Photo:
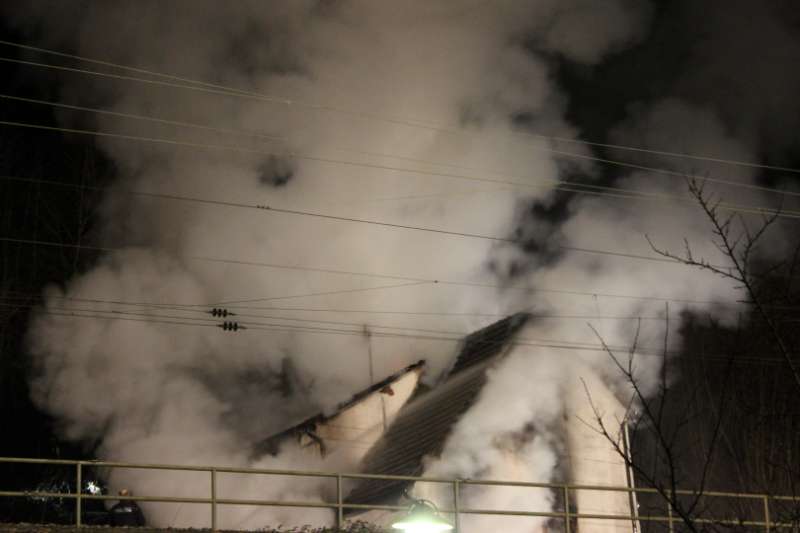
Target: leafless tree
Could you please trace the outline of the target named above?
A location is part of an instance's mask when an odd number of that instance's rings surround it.
[[[756,252],[763,238],[781,215],[781,209],[763,211],[761,223],[754,229],[740,212],[735,211],[726,216],[721,211],[726,208],[721,199],[705,191],[705,182],[695,178],[686,178],[690,194],[695,198],[710,222],[713,234],[712,241],[715,247],[731,262],[730,266],[714,265],[704,258],[698,258],[693,254],[691,244],[685,239],[684,255],[674,254],[657,246],[647,237],[651,247],[656,253],[689,266],[693,266],[713,273],[735,282],[743,289],[751,305],[760,318],[766,325],[776,349],[783,359],[794,381],[798,395],[800,395],[800,373],[787,341],[779,330],[775,320],[762,299],[760,285],[768,281],[771,275],[787,266],[787,262],[780,261],[756,273],[754,268]],[[791,280],[795,272],[800,246],[797,246],[789,263],[788,279]]]
[[[727,344],[724,356],[706,357],[702,344],[692,356],[672,357],[668,350],[669,322],[665,333],[661,373],[656,393],[645,393],[636,374],[637,331],[631,350],[625,355],[616,354],[595,331],[609,357],[631,391],[626,418],[638,447],[628,451],[617,428],[609,428],[587,389],[594,412],[593,428],[604,436],[636,476],[638,482],[654,491],[684,531],[748,530],[748,521],[763,521],[764,507],[750,501],[712,496],[707,487],[720,482],[726,491],[763,493],[770,507],[770,521],[793,525],[795,532],[800,528],[800,500],[796,499],[800,465],[800,377],[793,347],[796,341],[793,329],[782,328],[787,310],[791,316],[794,290],[792,286],[800,252],[798,245],[787,260],[767,265],[758,250],[781,215],[781,209],[762,211],[759,223],[754,226],[739,212],[724,213],[729,207],[706,190],[703,180],[688,178],[688,189],[710,222],[713,244],[731,264],[722,267],[694,254],[691,243],[685,240],[683,254],[672,253],[647,238],[653,250],[661,256],[732,280],[743,292],[750,312],[740,317],[735,328],[722,328]],[[681,380],[675,383],[670,377],[679,365]],[[707,331],[717,328],[710,316]],[[778,500],[777,494],[788,495],[792,500]],[[644,521],[642,526],[652,528],[658,524]],[[764,370],[767,363],[774,363],[768,373]]]

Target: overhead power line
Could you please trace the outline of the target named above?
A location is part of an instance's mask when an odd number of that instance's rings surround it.
[[[628,315],[547,314],[539,312],[536,306],[513,309],[503,313],[430,311],[370,309],[292,307],[227,305],[222,309],[218,309],[219,303],[199,304],[189,304],[145,302],[114,299],[84,298],[73,296],[61,296],[49,295],[48,299],[141,308],[140,307],[158,310],[172,310],[190,313],[212,314],[209,308],[219,311],[221,316],[230,316],[287,320],[296,320],[293,316],[272,316],[248,314],[241,311],[253,310],[309,313],[380,315],[399,315],[429,317],[470,317],[489,318],[506,317],[511,314],[523,312],[532,314],[536,320],[653,320],[664,321],[666,316]],[[658,297],[638,296],[544,289],[516,287],[531,292],[538,292],[588,296],[594,297],[631,298],[664,302],[675,302],[690,305],[713,305],[724,307],[750,305],[750,302],[717,302],[711,301],[666,299]],[[42,296],[22,293],[0,294],[0,301],[5,301],[21,307],[33,307],[29,302],[37,301],[41,305]],[[799,306],[781,305],[768,305],[770,309],[789,311],[800,310]],[[365,290],[400,287],[404,285],[367,288]],[[781,322],[795,322],[797,319],[782,319]],[[296,319],[301,322],[307,319]]]
[[[422,281],[422,279],[402,276],[379,275],[349,271],[315,268],[238,260],[225,260],[197,256],[192,259],[256,266],[313,271],[326,273],[355,275],[393,279],[401,279],[411,281]],[[264,209],[268,207],[252,204],[247,204],[159,193],[150,193],[142,191],[115,189],[117,193],[169,200],[191,202],[237,208]],[[562,250],[608,255],[668,263],[683,264],[678,261],[670,258],[649,256],[614,251],[591,249],[579,247],[559,246]],[[107,191],[108,187],[91,186],[65,183],[52,180],[48,180],[10,176],[0,176],[0,180],[14,181],[75,188],[84,190]],[[372,223],[382,225],[385,223],[340,217],[333,217],[338,219],[353,222]],[[431,228],[419,228],[411,226],[394,226],[406,229],[417,229],[436,232],[451,233]],[[328,215],[297,211],[292,211],[293,214],[301,214],[312,216],[331,217]],[[281,210],[277,208],[268,208],[277,212],[287,212],[290,210]],[[439,282],[453,284],[439,280],[423,280],[435,283]],[[712,265],[717,268],[724,269],[729,267],[720,265]],[[82,246],[88,249],[100,249],[95,247]],[[474,235],[458,233],[462,236],[472,236]],[[53,246],[58,243],[46,243]],[[458,284],[467,284],[465,281]]]
[[[384,153],[333,147],[335,150],[349,152],[373,157],[395,159],[419,164],[448,167],[462,170],[512,178],[512,180],[504,180],[468,175],[428,171],[420,169],[411,169],[317,157],[291,152],[283,153],[249,149],[237,146],[206,144],[203,147],[276,156],[287,154],[295,158],[331,164],[360,166],[382,170],[435,176],[445,178],[484,182],[506,185],[516,188],[553,188],[575,193],[641,199],[669,199],[673,201],[695,204],[691,198],[624,188],[549,178],[538,178],[511,176],[494,170],[477,168]],[[288,144],[289,139],[254,131],[229,128],[223,128],[183,121],[177,121],[131,113],[114,111],[4,94],[0,94],[0,98],[123,118],[150,122],[158,124],[197,129],[214,132],[247,136],[270,142]],[[702,177],[704,181],[720,183],[732,186],[772,191],[776,193],[794,195],[799,193],[790,192],[710,177]],[[748,212],[755,209],[758,213],[778,210],[753,206],[736,205],[723,202],[720,207],[724,209],[734,209]],[[183,144],[182,142],[165,139],[147,138],[148,142],[165,142]],[[516,180],[528,180],[533,179],[541,183],[539,185]],[[194,143],[189,143],[195,147],[201,147]],[[140,142],[146,138],[138,138]]]
[[[412,282],[371,287],[324,291],[300,294],[268,297],[257,300],[260,301],[271,301],[312,297],[337,295],[353,293],[399,288],[403,288],[430,284],[436,282],[422,281]],[[246,300],[229,300],[212,303],[213,306],[225,306],[252,301],[248,299]]]
[[[525,291],[532,293],[547,293],[580,296],[662,301],[689,304],[732,306],[746,305],[746,302],[723,302],[652,296],[630,295],[607,293],[600,291],[584,291],[499,285],[435,279],[405,278],[411,283],[392,286],[383,286],[360,289],[364,291],[427,284],[455,285]],[[7,242],[38,246],[47,246],[108,252],[125,251],[125,247],[102,247],[28,239],[22,239],[6,237],[0,237],[0,242]],[[282,268],[274,264],[206,257],[200,256],[187,256],[186,259],[193,260],[264,267],[269,268]],[[307,294],[303,295],[254,298],[247,301],[251,302],[311,296]],[[164,305],[182,307],[214,306],[224,304],[219,302],[213,303],[169,304]],[[301,270],[334,272],[328,269],[317,269],[292,265],[288,267],[293,270]],[[381,274],[360,273],[344,271],[338,273],[376,277],[385,277]],[[246,303],[243,301],[223,303],[228,307],[235,308],[244,308],[237,303]],[[147,302],[135,302],[142,305],[152,305],[157,306],[162,304]],[[405,279],[399,276],[389,276],[393,279]],[[344,292],[355,292],[350,289],[345,289]],[[330,290],[320,294],[331,294]]]
[[[314,318],[300,318],[295,316],[255,314],[229,311],[228,308],[221,309],[215,308],[211,311],[204,309],[160,306],[147,308],[158,311],[177,311],[183,313],[193,313],[203,315],[199,317],[192,317],[191,320],[218,322],[218,318],[207,317],[232,317],[237,320],[254,319],[304,323],[340,325],[353,327],[363,332],[365,328],[372,329],[385,329],[402,330],[435,333],[448,333],[460,335],[468,335],[470,331],[451,331],[433,330],[424,328],[360,322],[350,322],[338,320],[329,320]],[[532,312],[534,320],[565,320],[569,319],[590,320],[622,320],[645,321],[653,320],[664,321],[666,317],[660,316],[630,316],[554,315],[536,314],[533,307],[527,309],[519,310],[514,312]],[[130,308],[141,310],[142,306],[137,305],[104,301],[120,308],[102,309],[83,309],[75,307],[62,308],[47,303],[47,309],[110,313],[127,315],[144,316],[160,316],[166,318],[176,318],[183,319],[188,317],[183,316],[173,317],[165,317],[161,315],[153,315],[152,311],[148,313],[140,313],[132,312]],[[43,302],[22,301],[11,298],[0,296],[0,306],[6,307],[31,309],[43,306]],[[479,316],[483,318],[508,317],[510,313],[504,314],[472,314],[468,316]],[[431,315],[448,316],[448,313],[419,313],[425,315]],[[76,301],[80,299],[63,298],[62,301]],[[367,311],[361,314],[377,314]],[[92,299],[91,303],[101,303]]]
[[[422,174],[440,177],[494,183],[513,187],[532,188],[540,188],[545,187],[568,192],[623,199],[647,200],[663,202],[665,200],[686,204],[697,205],[691,198],[605,186],[601,186],[557,180],[544,180],[555,184],[550,186],[519,183],[450,173],[433,172],[372,164],[294,155],[296,157],[331,163],[416,174]],[[203,148],[242,151],[275,156],[277,153],[246,149],[241,147],[187,142],[156,138],[134,136],[87,130],[75,130],[25,123],[0,121],[0,123],[5,125],[106,137],[113,137],[144,142],[163,143],[194,148]],[[793,218],[800,218],[800,211],[719,202],[716,208],[741,213]],[[103,190],[107,188],[64,183],[59,181],[9,176],[0,176],[4,180],[37,183],[84,189]],[[114,189],[121,193],[155,196],[151,193]]]
[[[243,135],[260,139],[269,142],[287,143],[287,138],[254,131],[212,126],[185,121],[180,121],[132,113],[115,111],[91,107],[68,104],[61,102],[31,98],[7,94],[0,94],[0,99],[15,101],[58,108],[104,115],[133,120],[145,121],[162,125],[204,130],[216,133]]]
[[[418,317],[501,318],[520,312],[532,313],[537,320],[653,320],[663,321],[665,316],[631,315],[600,315],[540,313],[535,306],[510,310],[504,313],[467,312],[371,309],[358,309],[334,307],[321,308],[317,307],[284,307],[278,306],[258,307],[235,305],[224,305],[225,309],[235,316],[265,318],[278,318],[261,315],[251,315],[240,312],[250,310],[274,311],[296,313],[375,315],[393,315]],[[220,304],[193,305],[146,302],[135,302],[122,300],[98,299],[50,295],[49,299],[90,303],[109,304],[139,308],[163,309],[208,314],[207,309]],[[0,300],[8,302],[17,302],[18,306],[29,307],[25,302],[40,301],[41,297],[37,295],[16,293],[0,296]],[[292,316],[283,315],[283,319],[292,320]],[[535,293],[538,289],[529,289]],[[745,303],[733,303],[738,306]],[[587,297],[591,293],[584,293]]]
[[[368,333],[370,337],[393,337],[417,339],[456,341],[462,340],[469,332],[428,329],[422,330],[415,328],[399,328],[426,333],[425,335],[375,331],[379,329],[398,329],[396,328],[383,328],[379,326],[353,323],[340,325],[352,326],[351,330],[322,326],[315,326],[242,321],[237,323],[243,325],[245,329],[264,328],[290,332],[298,331],[303,332],[342,334],[361,337],[365,336],[365,327],[369,328]],[[105,319],[133,320],[137,321],[178,325],[186,325],[218,327],[219,321],[211,318],[200,318],[125,311],[54,307],[43,309],[45,314],[62,314],[68,316],[89,317]],[[603,348],[601,344],[579,341],[568,341],[548,339],[537,339],[517,338],[516,344],[580,349],[593,348],[603,352]],[[613,350],[626,350],[628,347],[610,346]]]
[[[363,119],[380,121],[414,128],[427,129],[444,133],[465,135],[469,133],[455,127],[377,113],[348,109],[335,106],[309,103],[285,97],[266,94],[169,74],[149,69],[140,68],[109,61],[98,60],[75,54],[70,54],[10,41],[0,40],[0,44],[50,55],[113,68],[179,82],[178,87],[188,89],[221,91],[226,94],[255,98],[275,104],[343,114]],[[620,144],[605,143],[546,135],[525,131],[516,130],[509,133],[516,137],[556,143],[566,143],[605,148],[668,157],[724,164],[745,167],[796,173],[800,173],[800,169],[789,167],[764,164],[726,158],[628,146]],[[156,82],[156,80],[132,79],[129,81]],[[616,164],[621,162],[597,159],[602,162]],[[109,75],[106,73],[82,71],[100,75]],[[38,64],[37,66],[59,67],[55,65]],[[569,156],[578,156],[581,154],[563,153]]]
[[[161,193],[152,193],[140,191],[125,191],[129,194],[161,199],[180,201],[232,208],[254,209],[282,214],[310,217],[349,223],[356,223],[390,228],[468,238],[510,243],[515,244],[521,242],[517,239],[419,226],[407,225],[381,221],[340,216],[314,212],[238,202],[218,200]],[[682,265],[680,261],[670,258],[624,252],[563,245],[558,245],[557,248],[562,250],[590,254],[604,255],[663,263]],[[59,243],[39,241],[43,245],[53,246]],[[4,237],[3,240],[13,242],[12,238]],[[719,268],[728,268],[726,265]]]
[[[178,317],[119,316],[125,313],[95,314],[99,313],[110,313],[105,311],[59,310],[42,309],[38,311],[43,314],[73,318],[140,322],[176,326],[219,328],[222,325]],[[250,330],[289,333],[298,333],[351,336],[364,337],[364,330],[355,330],[321,327],[293,326],[282,324],[260,323],[242,323],[245,331]],[[552,340],[533,340],[521,338],[511,341],[510,345],[573,351],[584,351],[600,353],[608,351],[603,345],[583,342]],[[417,334],[371,331],[370,337],[375,338],[421,340],[453,342],[463,341],[463,335],[455,336],[444,334],[421,335]],[[774,358],[736,355],[736,360],[742,362],[752,362],[760,364],[782,364],[784,360]],[[679,352],[656,349],[641,349],[636,351],[636,355],[641,356],[662,357],[679,355]],[[729,360],[730,356],[704,354],[702,357],[708,360]],[[628,351],[630,347],[618,346],[610,346],[611,351]]]
[[[402,337],[418,339],[450,340],[460,341],[471,332],[461,331],[384,326],[377,325],[327,321],[307,321],[327,325],[323,326],[297,325],[268,322],[236,321],[247,329],[256,327],[285,328],[290,331],[317,332],[351,334],[355,336]],[[55,307],[47,310],[70,312],[92,313],[101,316],[111,315],[115,317],[131,316],[148,318],[153,320],[182,321],[197,322],[216,326],[219,321],[211,318],[198,318],[124,311],[71,308],[61,308]],[[532,345],[537,345],[543,343],[553,344],[565,347],[584,348],[602,348],[602,344],[580,341],[569,341],[553,339],[535,339],[519,337],[516,342]],[[386,332],[378,331],[383,329],[390,329],[422,333],[424,335]],[[628,347],[610,345],[613,350],[627,350]],[[330,325],[349,326],[350,329],[334,328]],[[427,334],[438,335],[438,337],[431,337]]]
[[[541,180],[553,184],[548,186],[522,183],[450,173],[438,172],[342,160],[290,153],[293,158],[340,165],[370,168],[378,170],[435,176],[446,178],[485,182],[527,188],[546,188],[581,194],[586,194],[623,199],[631,199],[661,201],[665,200],[683,203],[696,204],[691,198],[608,186],[604,186],[555,180]],[[238,146],[182,141],[178,140],[130,135],[92,130],[86,130],[10,121],[0,121],[0,125],[74,134],[120,139],[140,142],[171,145],[199,149],[226,150],[243,153],[275,156],[287,154],[245,148]],[[716,205],[718,209],[750,214],[769,215],[791,218],[800,218],[800,211],[786,210],[721,202]]]
[[[323,328],[326,332],[328,326],[343,326],[351,328],[343,331],[357,333],[361,335],[372,335],[382,330],[393,330],[446,335],[460,339],[469,334],[471,331],[453,330],[448,330],[366,323],[273,316],[240,314],[228,315],[244,326],[270,326],[306,329],[312,329]],[[201,311],[204,316],[198,317],[189,317],[182,315],[167,315],[148,312],[114,309],[105,309],[70,307],[64,307],[48,305],[45,310],[60,311],[67,311],[87,313],[143,317],[154,319],[177,320],[218,324],[220,319],[207,316],[208,311]],[[13,307],[36,308],[39,304],[17,304],[0,302],[1,307]],[[243,319],[277,320],[283,322],[298,322],[302,325],[290,324],[255,322]],[[541,342],[566,342],[549,339],[521,339],[523,340]],[[592,343],[579,342],[574,344],[586,345],[584,344],[596,345]],[[307,324],[317,324],[317,326],[311,326]],[[193,310],[184,310],[188,312]]]
[[[539,150],[548,152],[565,157],[570,157],[583,160],[588,160],[666,175],[683,179],[690,178],[783,195],[800,196],[800,193],[788,191],[705,176],[699,176],[666,169],[635,164],[569,152],[565,152],[543,147],[531,147]],[[92,71],[0,57],[0,61],[25,64],[32,66],[48,68],[130,81],[188,89],[199,90],[223,95],[243,97],[248,95],[233,91],[223,91],[185,85],[178,85],[171,83]],[[169,144],[199,147],[234,150],[245,152],[250,150],[208,145],[203,146],[197,143],[183,143],[169,140]],[[330,159],[314,158],[292,154],[296,157],[332,163],[337,161]],[[353,163],[337,162],[340,164],[351,164],[368,167],[381,168],[381,165],[372,165],[361,163]],[[459,130],[441,130],[450,133],[462,135],[468,134]],[[269,101],[274,103],[273,99],[264,97],[256,99]],[[441,173],[423,172],[430,175],[442,175]],[[432,128],[437,132],[437,128]],[[419,173],[423,171],[413,171]],[[259,151],[255,153],[264,153]]]
[[[139,191],[125,191],[129,194],[139,195],[148,197],[197,203],[235,208],[257,209],[284,214],[313,217],[344,222],[367,224],[391,228],[441,234],[452,236],[489,240],[497,242],[518,243],[517,239],[471,233],[408,225],[372,220],[354,218],[299,210],[274,207],[268,205],[248,204],[240,202],[225,201],[159,193],[151,193]],[[623,252],[593,249],[581,247],[558,245],[557,248],[567,251],[595,254],[681,265],[680,261],[671,258],[641,255]],[[41,242],[40,244],[52,246],[58,244]],[[39,126],[46,129],[61,129],[52,127]],[[13,242],[9,237],[2,240]],[[0,124],[9,124],[4,121],[0,121]],[[725,265],[718,268],[730,268]]]

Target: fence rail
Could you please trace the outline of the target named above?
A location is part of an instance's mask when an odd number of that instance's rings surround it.
[[[583,513],[570,509],[570,495],[580,491],[623,492],[631,494],[649,494],[660,497],[659,491],[654,488],[529,482],[443,478],[316,471],[265,469],[214,466],[111,462],[95,460],[72,460],[0,457],[0,464],[31,464],[73,466],[75,470],[75,492],[17,491],[0,490],[0,497],[59,498],[75,500],[75,525],[82,526],[82,503],[89,500],[128,500],[144,502],[206,504],[210,506],[210,525],[212,530],[217,531],[218,521],[217,511],[219,505],[237,505],[329,509],[336,512],[336,526],[343,526],[345,510],[405,511],[407,506],[350,503],[345,501],[342,481],[363,479],[448,484],[452,487],[452,507],[439,507],[440,512],[453,515],[457,533],[461,515],[534,517],[563,520],[565,533],[572,533],[573,521],[588,520],[630,521],[633,530],[637,530],[636,524],[640,522],[666,523],[670,533],[681,523],[666,498],[661,498],[666,515],[641,515],[636,508],[629,514],[609,514]],[[90,494],[82,492],[83,475],[85,467],[175,471],[182,472],[204,472],[209,474],[209,498],[188,497]],[[336,481],[336,502],[240,499],[218,497],[217,480],[219,474],[249,474],[298,477],[325,478]],[[676,496],[728,498],[763,502],[762,520],[747,520],[742,517],[724,518],[691,517],[692,523],[742,527],[761,528],[768,533],[773,529],[791,529],[795,532],[800,531],[800,496],[794,496],[712,491],[695,491],[682,489],[674,491]],[[562,498],[562,509],[557,511],[526,511],[465,508],[461,506],[461,490],[466,485],[549,489]],[[774,520],[778,516],[772,512],[770,501],[787,502],[794,507],[789,521]]]

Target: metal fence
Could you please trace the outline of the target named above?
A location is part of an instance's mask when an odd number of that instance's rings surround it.
[[[671,533],[683,531],[683,519],[675,514],[673,507],[655,489],[571,484],[537,483],[489,480],[454,479],[313,471],[285,470],[161,464],[146,464],[94,461],[81,461],[0,457],[0,464],[30,464],[72,466],[75,471],[75,491],[63,492],[0,490],[0,497],[59,498],[74,500],[75,525],[83,526],[82,513],[83,503],[89,500],[129,500],[145,502],[204,504],[209,506],[209,523],[212,530],[218,530],[218,506],[235,505],[329,509],[335,512],[337,526],[343,526],[345,510],[360,510],[405,511],[408,507],[396,505],[377,505],[346,502],[343,484],[344,480],[396,480],[450,485],[452,493],[452,507],[440,507],[439,512],[452,515],[458,532],[462,515],[486,515],[546,518],[560,521],[566,533],[571,533],[580,528],[580,520],[595,520],[624,521],[636,532],[640,523],[660,524]],[[208,475],[209,498],[132,495],[128,496],[82,493],[83,478],[86,468],[135,469],[187,472],[202,472]],[[753,520],[752,512],[715,517],[699,512],[692,513],[691,522],[697,525],[719,525],[727,528],[758,529],[768,533],[772,530],[787,529],[794,532],[800,531],[800,496],[780,496],[764,494],[705,491],[677,490],[674,498],[719,498],[757,505],[759,518]],[[335,501],[306,501],[235,499],[219,497],[217,489],[219,474],[242,474],[322,478],[335,481]],[[560,510],[546,511],[528,511],[466,508],[461,506],[462,491],[465,486],[490,486],[547,489],[557,496]],[[622,492],[639,497],[649,495],[658,502],[663,514],[641,514],[638,509],[632,509],[630,514],[610,514],[582,513],[573,509],[574,496],[578,491]],[[779,505],[781,513],[774,512]]]

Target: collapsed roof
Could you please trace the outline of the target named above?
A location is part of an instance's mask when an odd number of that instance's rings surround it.
[[[494,323],[465,337],[458,355],[433,386],[429,388],[415,380],[415,388],[408,391],[411,399],[396,414],[386,430],[369,448],[361,461],[361,471],[370,474],[408,476],[418,476],[423,473],[425,457],[434,457],[440,454],[453,427],[474,403],[487,380],[486,371],[511,348],[514,338],[532,316],[526,313],[518,313]],[[316,444],[319,452],[324,455],[327,449],[323,430],[337,418],[367,401],[375,394],[386,392],[393,395],[392,387],[411,373],[420,374],[426,362],[418,361],[361,391],[336,407],[331,414],[319,413],[257,443],[252,451],[252,457],[257,458],[267,454],[276,455],[284,443],[293,440],[304,446]],[[370,479],[359,482],[345,499],[347,503],[370,504],[390,504],[396,502],[411,483],[407,481]],[[361,510],[351,510],[349,514],[358,514]]]
[[[358,404],[376,392],[391,391],[391,386],[411,372],[421,371],[426,363],[422,360],[412,364],[359,392],[337,406],[331,414],[318,413],[288,428],[257,443],[252,450],[252,457],[257,458],[267,454],[275,455],[279,452],[281,444],[291,439],[298,439],[304,436],[314,436],[318,427],[333,419],[348,409]],[[325,444],[320,442],[320,450],[324,455],[325,449]]]
[[[458,357],[439,383],[429,391],[418,395],[402,409],[384,434],[367,453],[362,463],[362,472],[372,474],[406,476],[420,476],[423,472],[425,456],[437,456],[441,453],[447,438],[455,424],[474,403],[487,379],[485,371],[510,349],[514,337],[532,316],[526,313],[517,313],[471,334],[465,338]],[[361,481],[348,495],[346,502],[361,504],[390,504],[396,501],[412,482],[401,480],[389,480],[369,479]],[[352,514],[361,512],[353,509]]]

